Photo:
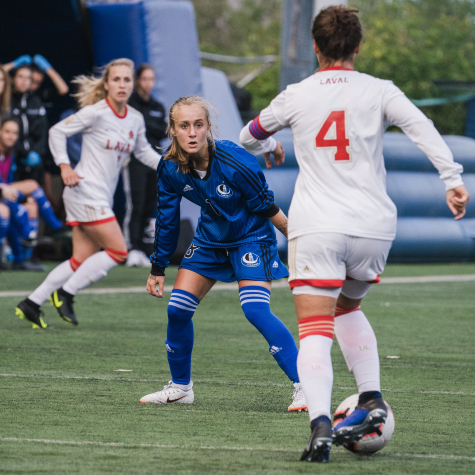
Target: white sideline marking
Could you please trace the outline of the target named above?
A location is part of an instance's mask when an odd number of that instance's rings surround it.
[[[140,378],[98,377],[56,375],[19,374],[0,373],[0,377],[28,378],[53,379],[91,380],[125,382],[146,382],[163,384],[163,380]],[[217,384],[231,386],[247,386],[266,387],[270,386],[287,388],[292,389],[289,384],[266,382],[242,382],[196,379],[193,383],[212,384]],[[458,391],[441,391],[423,390],[419,391],[399,389],[381,388],[385,392],[405,392],[417,394],[452,395],[467,396],[475,396],[475,393],[470,393]],[[356,387],[344,387],[334,386],[334,389],[345,390],[356,390]]]
[[[75,445],[79,446],[86,445],[113,447],[138,448],[159,448],[176,449],[178,448],[196,450],[216,450],[246,451],[285,452],[300,453],[302,449],[250,447],[208,446],[176,445],[154,444],[133,444],[118,442],[84,441],[68,441],[44,439],[17,438],[11,437],[1,437],[0,440],[4,442],[37,443],[64,445]],[[451,455],[423,454],[393,453],[384,453],[385,456],[408,458],[424,458],[448,460],[475,461],[475,457]],[[342,449],[335,451],[343,454]]]
[[[470,274],[466,275],[427,276],[411,277],[394,277],[382,278],[380,284],[408,284],[419,283],[442,282],[464,282],[475,281],[475,274]],[[122,293],[146,293],[145,286],[141,287],[127,287],[87,289],[80,292],[80,294],[98,295]],[[0,297],[23,297],[34,291],[25,289],[24,291],[0,291]],[[226,284],[222,283],[214,286],[211,290],[238,290],[238,284],[234,283]],[[280,282],[273,283],[272,288],[288,288],[288,282]],[[168,285],[163,287],[165,292],[171,292],[174,286]]]

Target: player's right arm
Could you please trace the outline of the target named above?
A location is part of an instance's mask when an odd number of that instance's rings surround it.
[[[86,130],[94,126],[96,115],[94,106],[87,106],[76,113],[66,118],[49,129],[49,146],[55,162],[60,168],[63,181],[66,186],[76,186],[81,178],[71,167],[69,158],[67,152],[67,137]]]
[[[469,195],[460,176],[464,168],[453,160],[453,156],[449,148],[430,120],[391,82],[386,89],[383,98],[383,109],[386,125],[395,125],[401,128],[406,135],[425,153],[436,168],[445,184],[446,190],[446,200],[449,208],[457,220],[461,219],[466,213],[465,208],[469,200]]]
[[[261,111],[260,115],[255,119],[247,124],[242,130],[240,134],[240,140],[244,148],[254,155],[263,154],[267,168],[271,168],[270,154],[274,155],[274,162],[276,167],[285,161],[285,153],[281,143],[275,140],[271,135],[289,125],[288,121],[285,116],[285,101],[286,91],[282,91],[271,103],[268,107]]]
[[[180,226],[180,205],[181,197],[172,187],[168,179],[166,165],[167,161],[161,161],[158,167],[157,174],[157,215],[155,229],[154,249],[150,259],[152,266],[146,287],[149,294],[159,298],[163,297],[163,289],[165,272],[165,268],[169,266],[169,261],[176,248],[177,244]],[[158,284],[159,290],[155,289]]]

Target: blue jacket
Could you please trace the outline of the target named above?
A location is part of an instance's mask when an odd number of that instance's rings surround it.
[[[151,259],[154,270],[167,268],[171,256],[176,248],[180,224],[180,200],[184,197],[201,207],[201,214],[193,242],[202,247],[215,248],[229,248],[248,243],[256,242],[272,244],[276,242],[275,230],[268,218],[273,216],[280,210],[274,203],[274,194],[268,187],[263,173],[255,157],[242,148],[229,141],[216,141],[215,151],[210,146],[210,156],[207,174],[202,180],[194,170],[185,174],[178,169],[178,164],[170,160],[161,160],[157,169],[157,198],[158,214],[156,219],[154,249]]]

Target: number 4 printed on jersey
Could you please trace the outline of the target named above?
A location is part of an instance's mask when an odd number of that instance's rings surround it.
[[[347,110],[335,110],[330,111],[316,135],[315,140],[315,148],[333,148],[333,162],[348,162],[352,159],[350,150],[351,146],[351,140],[348,136],[347,125]]]

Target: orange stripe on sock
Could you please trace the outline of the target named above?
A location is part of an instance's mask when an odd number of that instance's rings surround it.
[[[123,263],[126,259],[128,254],[127,252],[110,249],[104,249],[104,250],[113,260],[119,264]]]
[[[358,307],[352,308],[350,309],[341,307],[337,305],[336,307],[335,316],[336,317],[350,313],[356,311],[360,310],[360,305],[356,306]]]
[[[73,271],[76,271],[82,263],[77,260],[73,257],[71,257],[69,261],[71,267]]]
[[[319,335],[327,337],[333,340],[334,332],[334,317],[330,316],[310,316],[302,319],[298,321],[299,333],[299,340],[311,335]]]

